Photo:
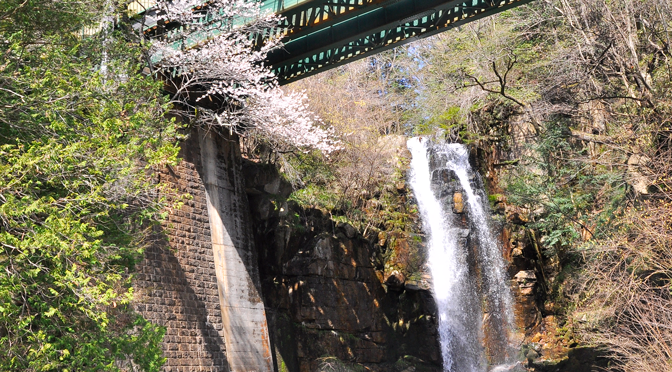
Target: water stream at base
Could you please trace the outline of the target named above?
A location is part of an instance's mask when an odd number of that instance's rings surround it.
[[[432,274],[433,292],[437,305],[444,371],[451,372],[482,372],[488,370],[488,363],[510,363],[511,350],[508,338],[514,324],[511,295],[501,250],[490,229],[487,200],[480,189],[474,190],[470,177],[473,173],[469,164],[467,147],[457,144],[435,144],[424,138],[413,138],[408,141],[408,147],[412,154],[410,182],[423,222],[423,228],[428,236],[428,265]],[[452,180],[455,188],[459,187],[466,200],[468,226],[452,211],[453,194],[447,187]],[[470,251],[467,239],[476,239],[477,252]],[[514,364],[496,366],[492,370],[505,370]]]

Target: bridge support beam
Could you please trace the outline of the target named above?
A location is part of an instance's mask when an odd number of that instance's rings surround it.
[[[209,220],[216,276],[224,331],[227,361],[231,372],[273,372],[273,367],[267,321],[261,294],[258,264],[254,248],[249,211],[242,173],[242,160],[237,138],[226,138],[212,131],[198,130],[201,151],[202,175],[206,193],[206,201]]]

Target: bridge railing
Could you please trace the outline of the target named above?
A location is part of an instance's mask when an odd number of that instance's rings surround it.
[[[282,38],[284,48],[272,51],[267,59],[282,84],[409,42],[415,39],[429,36],[526,3],[532,0],[264,0],[260,2],[262,14],[274,13],[283,16],[282,22],[274,29],[266,31],[264,35],[251,35],[250,38],[261,42],[270,36]],[[138,26],[146,35],[174,41],[170,48],[185,49],[194,47],[214,37],[230,27],[244,26],[250,19],[241,18],[218,20],[216,12],[208,11],[208,0],[203,0],[204,7],[196,12],[204,14],[189,32],[189,26],[168,22],[155,5],[156,0],[132,0],[132,11],[138,11]],[[157,63],[162,57],[157,55],[152,58]]]

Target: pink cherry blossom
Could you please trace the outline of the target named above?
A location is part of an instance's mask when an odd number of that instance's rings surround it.
[[[328,153],[339,148],[339,143],[334,138],[333,130],[327,128],[307,107],[305,94],[297,92],[286,93],[279,87],[276,77],[264,61],[269,51],[282,47],[279,37],[275,36],[281,18],[274,14],[260,15],[260,2],[241,0],[212,0],[204,8],[202,0],[162,0],[157,4],[166,20],[179,22],[181,27],[152,39],[152,54],[162,56],[156,66],[163,75],[169,76],[175,92],[174,96],[181,106],[194,113],[191,118],[198,125],[223,127],[241,135],[253,135],[265,138],[277,144],[316,149]],[[218,109],[206,104],[213,100],[222,103]]]

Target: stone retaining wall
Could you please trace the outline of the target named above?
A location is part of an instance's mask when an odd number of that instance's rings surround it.
[[[201,371],[272,372],[271,349],[265,310],[261,295],[257,257],[253,239],[249,206],[245,189],[238,138],[209,131],[194,129],[182,146],[181,161],[176,167],[169,167],[158,175],[160,182],[175,187],[177,195],[189,195],[182,207],[171,210],[155,242],[146,252],[144,261],[140,263],[134,285],[137,289],[136,309],[152,322],[166,327],[167,331],[163,345],[167,362],[163,370],[173,372]]]
[[[159,173],[160,181],[169,183],[181,193],[188,193],[193,197],[184,201],[184,206],[170,214],[162,226],[165,237],[160,237],[146,252],[144,261],[138,265],[134,284],[136,288],[137,310],[149,320],[167,328],[164,344],[164,356],[168,359],[164,367],[165,372],[218,371],[228,371],[220,305],[218,294],[205,191],[199,172],[200,166],[200,148],[195,135],[184,143],[179,165]]]

